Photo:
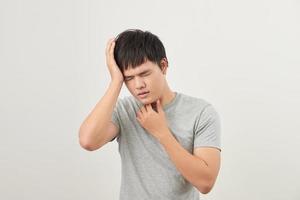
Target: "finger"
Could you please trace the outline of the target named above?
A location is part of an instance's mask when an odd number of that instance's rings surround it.
[[[147,112],[146,108],[145,107],[144,105],[141,109],[141,111],[143,114]]]
[[[115,41],[112,41],[111,47],[110,48],[110,52],[109,52],[112,57],[114,56],[113,52],[114,54]]]
[[[137,118],[141,118],[142,117],[142,113],[139,111],[138,111],[136,116]]]
[[[114,39],[112,38],[111,38],[107,41],[106,50],[106,54],[108,54],[110,50],[112,40]]]
[[[158,98],[157,102],[156,106],[157,104],[157,109],[159,113],[164,111],[163,110],[163,109],[159,99]]]
[[[151,104],[147,104],[146,107],[147,111],[149,111],[153,110]]]
[[[106,47],[106,51],[107,53],[110,45],[110,41],[112,39],[109,39],[109,40],[107,40]]]

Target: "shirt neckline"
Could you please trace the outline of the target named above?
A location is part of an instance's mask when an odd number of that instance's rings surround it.
[[[171,101],[165,105],[163,106],[163,110],[166,110],[173,106],[175,103],[176,105],[177,100],[178,102],[179,97],[179,93],[175,91],[174,90],[175,95]]]

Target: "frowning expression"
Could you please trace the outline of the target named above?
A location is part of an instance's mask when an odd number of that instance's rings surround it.
[[[145,105],[153,102],[163,95],[166,83],[165,75],[166,69],[166,65],[163,64],[163,70],[161,70],[157,64],[153,62],[147,60],[147,61],[133,69],[134,68],[130,68],[124,71],[124,80],[127,87],[131,94],[137,99]]]

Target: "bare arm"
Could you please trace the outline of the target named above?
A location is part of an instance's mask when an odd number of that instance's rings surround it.
[[[79,142],[81,146],[85,149],[90,150],[94,150],[99,148],[112,138],[117,135],[119,131],[115,125],[111,121],[113,110],[116,104],[123,82],[123,76],[116,63],[114,59],[113,52],[115,44],[114,40],[110,39],[107,44],[106,51],[106,60],[112,79],[107,90],[104,95],[89,114],[83,122],[80,127],[79,132]]]
[[[122,82],[112,81],[109,86],[105,94],[101,99],[96,105],[92,111],[84,121],[80,127],[79,135],[80,143],[82,147],[88,150],[94,150],[100,147],[105,143],[104,138],[107,136],[104,134],[111,134],[111,138],[117,133],[109,133],[107,129],[109,124],[111,120],[113,110],[116,103],[122,86]]]

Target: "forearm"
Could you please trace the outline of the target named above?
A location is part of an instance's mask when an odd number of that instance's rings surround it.
[[[204,193],[208,190],[211,180],[211,176],[209,168],[206,162],[202,159],[189,153],[186,149],[185,150],[171,133],[169,129],[159,140],[168,154],[171,160],[175,165],[178,170],[184,177],[188,181],[197,188],[200,192]]]
[[[123,82],[115,81],[111,81],[107,90],[103,97],[100,100],[84,121],[80,127],[79,135],[80,139],[83,143],[88,143],[97,142],[101,136],[99,133],[106,128],[108,124],[111,119],[113,110],[118,98]]]

